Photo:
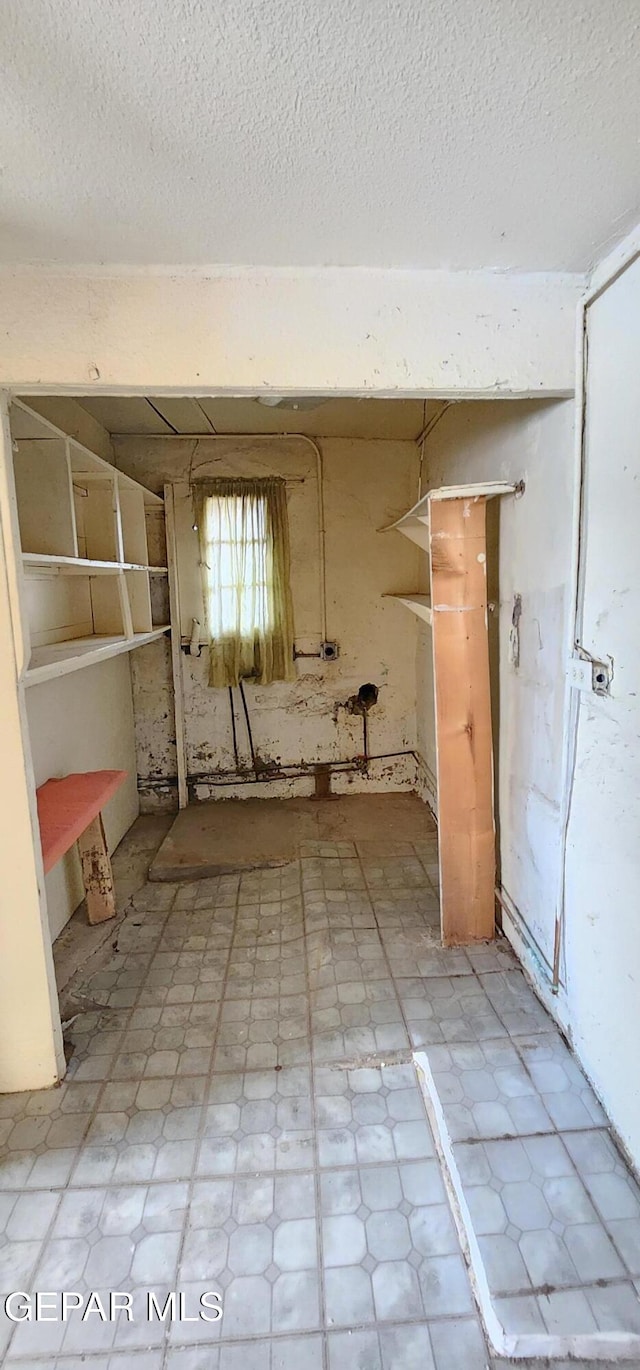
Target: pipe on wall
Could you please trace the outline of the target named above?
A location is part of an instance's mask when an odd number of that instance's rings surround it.
[[[159,435],[163,441],[178,441],[189,440],[213,442],[245,441],[260,442],[288,442],[292,441],[306,443],[314,453],[317,495],[319,562],[321,641],[327,641],[326,541],[325,511],[324,502],[324,471],[322,451],[318,443],[308,435],[299,433],[209,433],[211,432]]]

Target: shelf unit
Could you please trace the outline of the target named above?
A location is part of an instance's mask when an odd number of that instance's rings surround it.
[[[150,642],[170,629],[165,593],[152,593],[152,582],[167,576],[163,500],[80,444],[19,400],[13,400],[10,411],[17,517],[20,532],[27,665],[22,677],[28,686],[102,661]]]
[[[434,675],[442,938],[445,946],[492,939],[495,931],[495,825],[493,803],[493,759],[487,611],[486,501],[490,498],[524,493],[524,483],[490,482],[434,488],[384,530],[400,531],[428,554],[431,595],[415,592],[389,594],[430,625]]]
[[[414,592],[409,594],[394,593],[385,595],[382,597],[394,599],[412,611],[418,617],[430,625],[432,624],[432,613],[430,596],[422,593]]]
[[[423,550],[430,551],[430,508],[433,501],[457,499],[473,500],[517,493],[519,487],[511,483],[497,481],[436,488],[428,492],[408,511],[397,520],[379,531],[397,530],[419,545]]]

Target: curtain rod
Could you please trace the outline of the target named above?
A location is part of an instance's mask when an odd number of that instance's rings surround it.
[[[206,477],[190,477],[187,483],[191,486],[201,483],[208,483],[216,479],[227,480],[232,480],[236,477],[219,476],[221,477],[211,476]],[[308,478],[303,476],[295,477],[279,477],[285,484],[304,483]],[[237,478],[242,480],[246,479],[251,480],[269,479],[270,477],[253,476],[249,477],[243,477]],[[176,483],[180,484],[182,480],[178,480]]]

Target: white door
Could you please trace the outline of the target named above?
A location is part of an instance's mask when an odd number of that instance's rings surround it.
[[[635,262],[589,306],[583,559],[584,603],[580,643],[593,657],[614,659],[610,697],[581,694],[575,771],[568,834],[566,902],[566,961],[570,1016],[577,1047],[621,1134],[637,1159],[640,1155],[640,262]]]

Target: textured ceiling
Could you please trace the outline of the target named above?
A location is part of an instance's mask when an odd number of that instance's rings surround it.
[[[585,270],[640,214],[638,0],[362,0],[31,0],[6,0],[0,8],[0,35],[4,56],[0,104],[0,162],[2,173],[0,260],[129,263],[400,266],[457,269]]]
[[[316,437],[378,438],[415,439],[422,430],[425,420],[425,406],[423,400],[337,399],[318,404],[316,409],[268,408],[250,399],[168,399],[163,397],[97,398],[78,397],[77,402],[111,434],[130,433],[156,435],[179,433],[301,433]],[[429,419],[436,410],[438,402],[429,402]]]

